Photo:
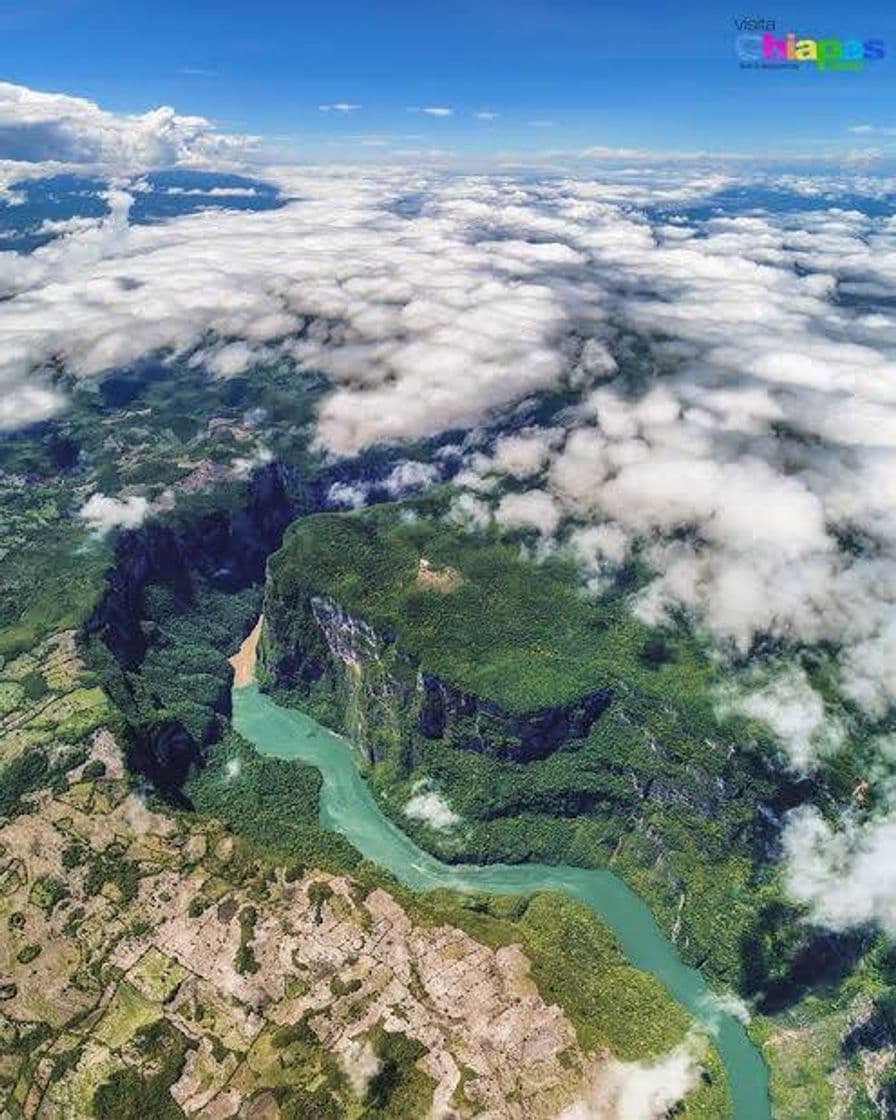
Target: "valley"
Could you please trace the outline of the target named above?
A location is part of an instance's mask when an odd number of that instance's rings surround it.
[[[803,925],[775,877],[776,816],[801,799],[824,796],[810,785],[787,785],[760,726],[737,720],[720,723],[711,698],[716,671],[686,627],[656,633],[635,623],[622,609],[639,577],[630,570],[615,593],[583,600],[563,562],[531,564],[517,538],[475,535],[446,518],[446,497],[438,493],[355,515],[324,511],[334,478],[330,467],[293,459],[254,466],[247,479],[208,475],[177,496],[173,510],[162,501],[143,525],[120,534],[113,548],[79,524],[77,497],[92,484],[91,458],[81,449],[78,464],[24,490],[16,477],[20,519],[12,523],[26,550],[41,548],[49,532],[81,538],[89,563],[83,604],[58,614],[53,580],[23,599],[16,590],[28,569],[8,571],[1,674],[7,953],[3,961],[2,1086],[10,1115],[127,1116],[147,1094],[162,1094],[171,1115],[290,1115],[288,1099],[323,1115],[414,1115],[420,1100],[436,1092],[464,1115],[477,1115],[478,1101],[550,1116],[579,1093],[611,1093],[621,1070],[662,1061],[690,1038],[691,1015],[706,1019],[696,965],[717,992],[736,991],[753,1001],[752,1042],[769,1062],[772,1115],[797,1118],[828,1106],[832,1093],[848,1110],[869,1092],[881,1093],[893,1051],[880,993],[890,966],[882,943],[871,936],[849,941]],[[271,701],[248,686],[232,696],[228,660],[250,633],[258,641],[261,686],[279,703],[298,708],[350,738],[359,753],[335,741],[326,765],[351,765],[352,786],[406,856],[401,870],[384,851],[370,850],[384,870],[375,870],[363,857],[371,833],[343,835],[326,783],[295,743],[310,742],[318,753],[329,740],[293,734],[286,759],[257,753],[248,720],[248,696],[273,718]],[[483,997],[491,1017],[508,1014],[507,1059],[457,1048],[437,973],[422,986],[407,981],[403,961],[416,931],[436,924],[473,961],[483,960]],[[739,1023],[718,1010],[708,1018],[720,1023],[727,1078],[711,1038],[697,1048],[708,1079],[686,1096],[685,1115],[750,1115],[750,1095],[765,1078]],[[404,931],[392,958],[358,972],[323,935],[371,921],[362,893]],[[558,1027],[543,1067],[550,1090],[512,1087],[529,1015],[540,998]],[[328,998],[319,981],[312,1001],[285,995],[293,966],[267,947],[277,922],[297,930],[296,956],[317,976],[319,946],[340,980]],[[618,875],[622,913],[631,905],[652,946],[645,954],[603,894],[599,902],[577,884],[594,875]],[[352,1082],[344,1064],[390,1069],[391,1094],[376,1105],[361,1082]],[[33,472],[50,443],[46,431],[5,449]],[[231,1006],[227,1025],[185,1016],[183,999]],[[622,940],[627,962],[607,929],[588,911],[537,892],[557,888],[604,913]],[[393,974],[375,1018],[354,1018],[376,976]],[[304,909],[311,894],[349,900],[319,927]],[[355,468],[375,484],[392,470],[389,460],[359,463]],[[49,486],[63,496],[49,520],[34,515]],[[16,862],[14,851],[39,847],[36,862]],[[283,1065],[299,1061],[303,1077],[284,1080]],[[676,1001],[641,970],[657,971]],[[236,662],[246,686],[251,652]]]

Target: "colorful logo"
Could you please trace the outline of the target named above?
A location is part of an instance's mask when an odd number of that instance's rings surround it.
[[[874,38],[861,40],[857,38],[842,39],[830,37],[816,39],[799,36],[793,32],[780,36],[776,35],[774,20],[746,19],[735,21],[735,27],[748,29],[746,33],[739,34],[735,41],[736,53],[744,68],[798,68],[803,64],[809,64],[821,71],[861,71],[867,61],[878,61],[886,56],[886,46],[883,40]]]

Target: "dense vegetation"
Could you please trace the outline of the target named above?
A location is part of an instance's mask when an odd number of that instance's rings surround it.
[[[374,1033],[373,1046],[380,1066],[368,1085],[364,1116],[370,1120],[412,1120],[427,1113],[432,1097],[433,1083],[429,1077],[416,1067],[416,1063],[426,1052],[422,1045],[401,1032],[388,1032],[380,1029]]]
[[[771,769],[771,746],[763,729],[735,720],[719,723],[712,691],[718,670],[684,626],[658,635],[632,618],[623,585],[599,598],[585,596],[575,569],[558,559],[536,564],[522,556],[519,542],[490,532],[472,535],[446,522],[439,498],[405,506],[307,518],[290,528],[283,549],[272,558],[266,602],[269,660],[275,664],[283,639],[314,644],[300,604],[319,593],[375,627],[389,646],[374,667],[363,666],[341,678],[337,659],[309,681],[275,679],[322,719],[350,732],[345,713],[367,706],[356,722],[381,728],[372,779],[388,812],[422,844],[446,859],[479,862],[537,860],[604,867],[610,860],[653,904],[666,928],[672,928],[686,898],[681,942],[684,953],[733,985],[761,992],[766,980],[745,946],[794,923],[794,912],[782,901],[766,856],[774,835],[758,804],[779,812],[800,794]],[[416,666],[466,692],[519,713],[560,704],[601,686],[611,694],[610,704],[585,737],[567,742],[545,758],[524,761],[470,748],[462,721],[438,736],[421,734],[413,671]],[[443,793],[464,821],[463,828],[439,831],[406,819],[402,808],[421,777]],[[436,571],[452,572],[450,590],[419,581],[421,557]],[[404,696],[386,710],[380,698],[403,695],[380,677],[405,673]],[[756,896],[783,907],[757,911]]]
[[[78,514],[90,494],[139,494],[151,501],[176,488],[200,466],[226,474],[234,462],[251,459],[258,439],[281,460],[305,469],[310,463],[304,432],[312,418],[319,380],[307,378],[297,392],[295,371],[284,365],[255,369],[251,376],[216,381],[187,363],[152,360],[111,375],[94,387],[60,374],[57,389],[69,398],[69,408],[59,417],[0,438],[0,556],[0,657],[26,650],[52,631],[80,626],[96,605],[112,555],[108,538],[92,533]],[[179,492],[178,505],[190,504],[190,492]]]
[[[182,726],[197,744],[215,740],[224,728],[229,708],[230,669],[226,660],[259,610],[260,594],[258,588],[252,587],[228,594],[198,578],[176,586],[157,584],[145,588],[139,623],[148,648],[138,672],[121,672],[112,659],[95,644],[94,655],[104,666],[103,683],[133,729],[145,730],[168,723]]]
[[[342,836],[321,830],[318,821],[318,799],[321,780],[317,769],[293,761],[263,757],[232,731],[210,752],[207,764],[194,772],[184,789],[197,810],[222,820],[231,830],[271,857],[286,861],[293,867],[319,868],[335,871],[347,871],[357,867],[360,857]]]
[[[600,598],[585,598],[573,563],[553,558],[535,566],[521,558],[519,544],[491,532],[473,536],[444,522],[438,498],[401,511],[386,505],[355,515],[324,514],[303,519],[290,530],[283,548],[271,561],[271,594],[287,599],[308,592],[323,594],[378,628],[395,634],[399,645],[433,673],[465,691],[494,700],[510,712],[523,712],[563,703],[623,679],[636,689],[685,705],[704,695],[712,667],[685,632],[671,632],[660,639],[633,617],[624,600],[625,579],[617,592]],[[417,579],[421,557],[437,570],[455,570],[461,577],[454,589],[446,594]],[[696,714],[705,725],[708,707]]]
[[[64,752],[52,760],[45,750],[38,748],[30,748],[0,767],[0,817],[13,817],[28,810],[27,800],[28,795],[40,789],[51,787],[58,781],[62,780],[66,772],[85,758],[87,754],[76,749]]]
[[[197,1045],[175,1029],[165,1018],[138,1030],[133,1042],[134,1047],[147,1063],[148,1068],[141,1070],[132,1066],[121,1066],[97,1090],[92,1100],[96,1120],[133,1120],[137,1117],[151,1117],[155,1120],[178,1120],[185,1115],[167,1091],[180,1076],[188,1051]]]

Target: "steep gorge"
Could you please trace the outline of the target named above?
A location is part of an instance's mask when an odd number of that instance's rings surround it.
[[[573,703],[539,708],[523,713],[512,713],[494,701],[472,695],[427,670],[400,648],[392,634],[381,633],[331,600],[308,591],[297,601],[279,595],[275,584],[269,583],[265,601],[266,616],[262,653],[271,686],[296,691],[304,702],[318,705],[331,724],[351,738],[375,764],[400,756],[411,767],[420,761],[424,740],[441,740],[456,748],[520,762],[544,759],[565,744],[585,737],[612,699],[608,689],[596,689]]]
[[[147,594],[154,588],[164,588],[178,608],[188,614],[195,606],[200,588],[209,588],[230,596],[262,585],[267,557],[280,545],[285,528],[297,515],[297,504],[284,469],[272,463],[256,472],[247,485],[244,500],[231,507],[226,502],[167,523],[154,521],[120,536],[114,565],[107,574],[107,589],[87,625],[87,636],[100,640],[111,656],[111,661],[92,642],[93,660],[105,665],[103,681],[129,722],[128,748],[131,767],[148,778],[162,792],[176,800],[192,766],[202,763],[202,750],[219,735],[220,722],[231,715],[230,680],[222,657],[220,675],[205,674],[201,689],[207,716],[200,726],[189,729],[172,713],[150,720],[137,710],[140,673],[158,626],[147,610]],[[244,635],[236,631],[224,638],[233,647]]]
[[[539,566],[501,558],[499,577],[483,567],[488,542],[455,538],[443,545],[443,530],[382,507],[368,515],[311,518],[294,526],[268,565],[261,644],[261,683],[279,702],[301,709],[363,748],[380,805],[416,842],[448,863],[566,864],[615,870],[646,899],[686,960],[750,995],[779,1004],[807,985],[805,961],[814,961],[823,972],[847,967],[852,950],[821,930],[792,935],[797,915],[780,895],[775,877],[782,821],[786,810],[812,794],[811,787],[782,775],[769,751],[748,738],[734,743],[713,719],[711,699],[668,688],[633,657],[595,678],[580,672],[573,691],[566,670],[579,647],[537,624],[534,641],[521,650],[504,639],[528,626],[514,621],[521,616],[547,617],[556,600],[545,603]],[[477,578],[486,584],[505,575],[522,588],[509,621],[506,602],[480,622]],[[407,816],[405,809],[420,788],[444,798],[457,825],[440,826]],[[595,648],[619,638],[591,623],[593,606],[582,599],[580,628]],[[495,666],[508,671],[491,694],[476,692],[462,682],[487,679]],[[550,668],[547,683],[528,674],[533,648]],[[672,682],[702,679],[689,668],[685,649]],[[421,586],[420,572],[445,572],[445,587]]]

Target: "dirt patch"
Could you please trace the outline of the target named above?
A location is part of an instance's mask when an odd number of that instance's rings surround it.
[[[463,578],[460,572],[451,566],[435,567],[426,558],[421,557],[419,561],[416,581],[418,586],[446,594],[455,591],[463,582]]]
[[[229,661],[234,670],[234,687],[238,688],[245,687],[253,683],[255,667],[257,658],[257,648],[261,635],[264,616],[260,616],[256,624],[237,652]]]

